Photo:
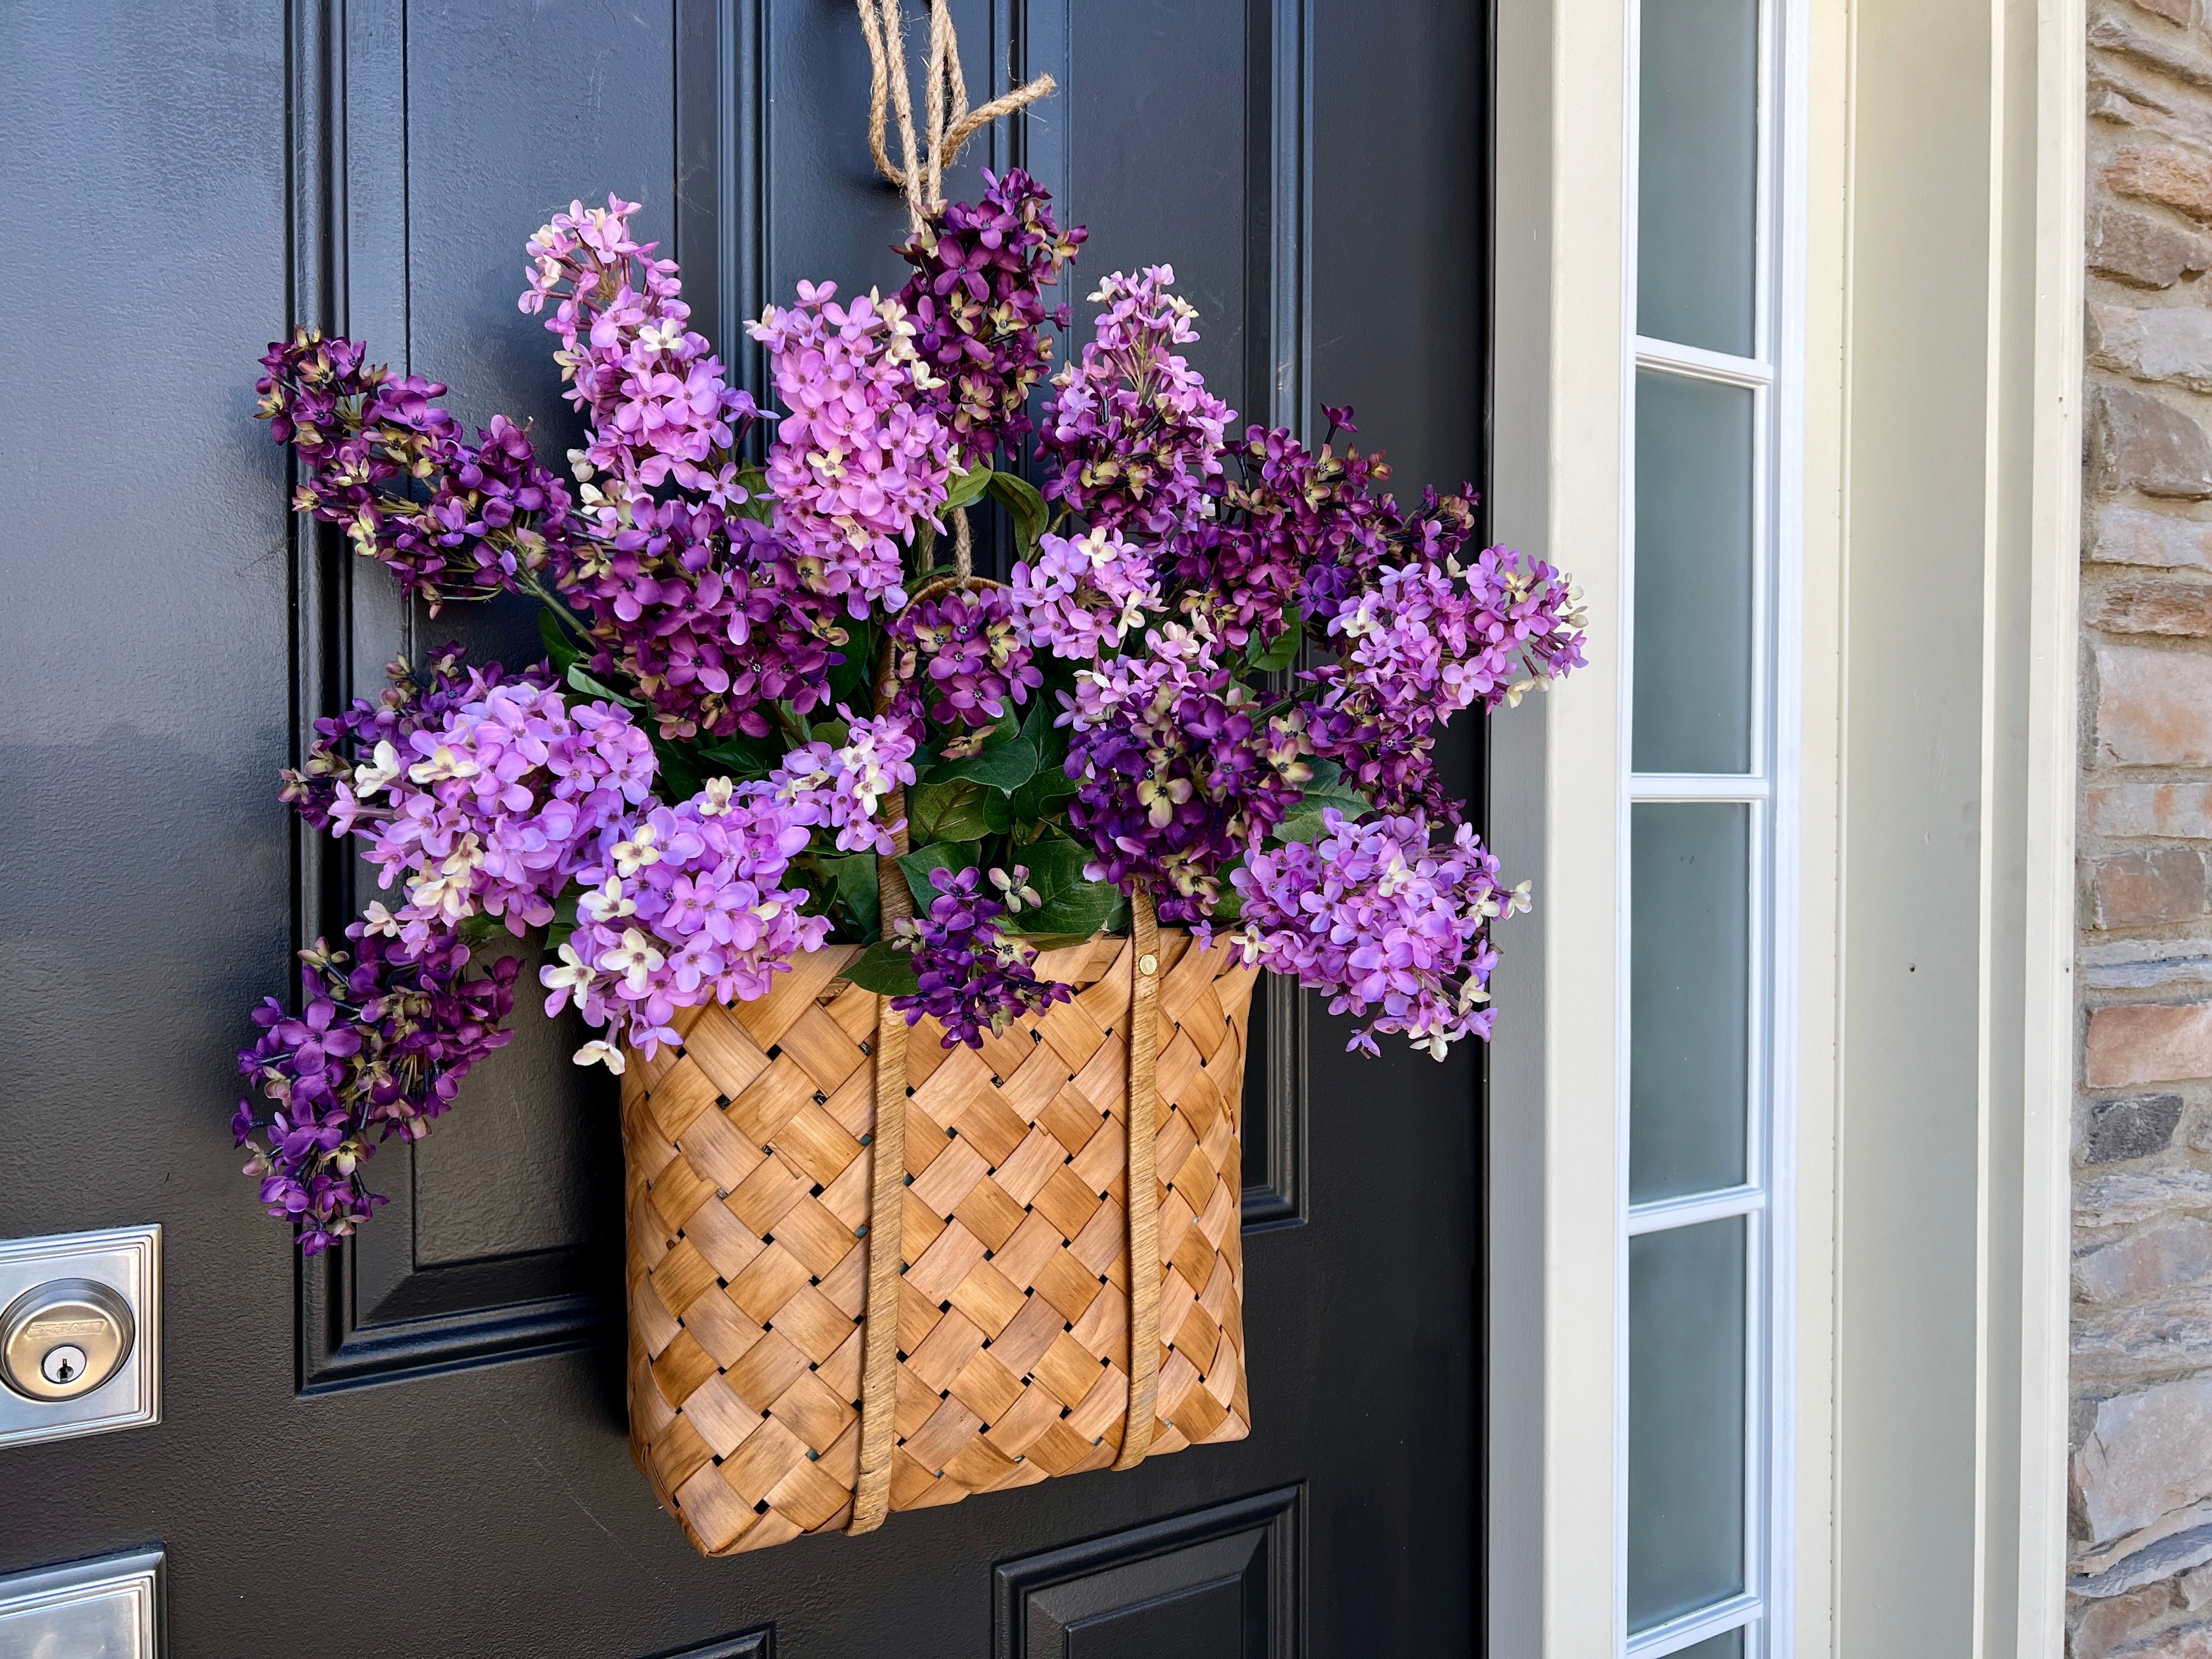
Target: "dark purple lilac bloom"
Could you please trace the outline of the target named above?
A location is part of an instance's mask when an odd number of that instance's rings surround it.
[[[652,708],[664,738],[766,736],[771,726],[763,706],[787,700],[803,714],[828,700],[830,672],[848,639],[840,602],[806,586],[800,557],[775,530],[750,518],[727,517],[714,505],[639,497],[623,512],[602,507],[600,532],[580,544],[564,592],[589,617],[596,673],[634,684]]]
[[[294,508],[343,526],[358,551],[392,568],[404,592],[423,595],[434,617],[447,601],[485,599],[515,587],[521,574],[565,564],[572,502],[566,483],[538,464],[525,433],[497,416],[473,447],[462,441],[459,422],[434,402],[447,388],[416,375],[394,379],[387,368],[366,365],[363,345],[301,328],[289,343],[271,343],[257,387],[274,438],[295,448],[303,471]]]
[[[890,624],[902,690],[896,711],[916,719],[924,712],[939,725],[969,729],[990,726],[1006,714],[1008,701],[1020,706],[1042,680],[1006,589],[995,586],[953,589],[907,607]]]
[[[358,957],[349,969],[347,952],[331,951],[322,941],[302,953],[302,1009],[295,1017],[272,997],[252,1015],[261,1035],[239,1055],[240,1069],[262,1097],[242,1098],[231,1123],[238,1144],[252,1150],[245,1170],[260,1181],[260,1197],[271,1216],[296,1223],[302,1252],[313,1255],[355,1231],[385,1200],[368,1190],[360,1166],[384,1139],[418,1139],[451,1104],[469,1068],[513,1036],[501,1027],[511,1012],[519,962],[507,957],[472,975],[469,949],[453,935],[439,935],[413,956],[371,923],[356,921],[347,930]]]
[[[1071,826],[1088,838],[1097,854],[1085,876],[1129,888],[1140,880],[1153,889],[1162,921],[1198,922],[1210,912],[1219,894],[1218,872],[1280,823],[1311,775],[1297,716],[1267,718],[1254,692],[1215,660],[1206,641],[1171,626],[1152,635],[1151,657],[1115,659],[1078,673],[1075,697],[1063,722],[1073,725],[1065,771],[1081,786],[1068,810]]]
[[[986,194],[976,204],[951,203],[897,250],[916,271],[898,295],[915,331],[914,346],[938,381],[927,394],[956,445],[959,465],[986,462],[1001,447],[1011,450],[1032,429],[1025,404],[1048,369],[1052,350],[1047,320],[1066,326],[1067,307],[1048,313],[1041,290],[1054,283],[1087,235],[1083,228],[1060,231],[1049,211],[1049,194],[1024,171],[1012,168],[1001,179],[985,170]]]
[[[1034,950],[1019,935],[1004,898],[984,889],[980,872],[972,867],[955,872],[939,872],[943,888],[931,903],[928,915],[896,923],[894,941],[911,952],[919,985],[916,995],[895,997],[892,1006],[916,1024],[925,1014],[937,1018],[945,1030],[941,1046],[980,1048],[984,1028],[1001,1034],[1012,1021],[1071,999],[1066,985],[1037,980],[1029,963]],[[1002,892],[1023,892],[1028,872],[1018,866],[1010,875],[994,871],[994,885]]]

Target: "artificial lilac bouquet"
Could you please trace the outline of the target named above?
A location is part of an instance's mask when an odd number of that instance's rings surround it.
[[[467,439],[432,381],[370,366],[362,344],[303,331],[263,359],[262,413],[298,460],[297,509],[334,524],[428,608],[515,592],[539,604],[545,659],[515,673],[447,647],[424,664],[394,663],[385,693],[324,720],[283,793],[313,829],[356,839],[389,896],[306,960],[302,1012],[264,1006],[234,1127],[271,1213],[296,1221],[309,1253],[353,1231],[378,1203],[361,1172],[376,1140],[422,1134],[475,1062],[507,1041],[516,962],[487,950],[499,933],[543,938],[548,1012],[572,1005],[599,1033],[576,1056],[612,1067],[677,1041],[680,1010],[763,996],[796,955],[835,941],[867,945],[848,975],[968,1044],[1068,994],[1031,970],[1039,947],[1127,928],[1131,898],[1328,996],[1364,1051],[1393,1033],[1433,1054],[1489,1030],[1490,921],[1522,905],[1438,781],[1437,734],[1451,714],[1504,702],[1582,663],[1578,595],[1552,568],[1502,548],[1472,548],[1472,492],[1397,504],[1381,456],[1338,446],[1352,413],[1332,407],[1320,446],[1237,419],[1183,356],[1198,322],[1166,265],[1104,278],[1089,339],[1052,374],[1068,305],[1048,306],[1085,234],[1056,226],[1045,192],[1018,170],[932,216],[900,251],[914,274],[891,297],[807,283],[749,328],[767,349],[779,415],[735,386],[684,301],[677,266],[632,234],[635,204],[574,204],[530,238],[523,311],[544,316],[585,442],[555,461],[503,417]],[[1003,585],[967,574],[967,514],[1003,514],[1016,557]],[[884,924],[887,860],[911,894]]]

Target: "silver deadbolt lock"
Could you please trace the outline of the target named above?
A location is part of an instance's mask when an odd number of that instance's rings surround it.
[[[87,1278],[50,1280],[22,1292],[0,1313],[0,1376],[17,1394],[34,1401],[57,1401],[77,1399],[106,1383],[128,1359],[136,1335],[130,1304],[112,1287]]]

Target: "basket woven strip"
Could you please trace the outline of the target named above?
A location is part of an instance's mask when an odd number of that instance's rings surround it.
[[[1130,1293],[1130,1386],[1124,1437],[1114,1468],[1125,1471],[1141,1462],[1150,1449],[1158,1387],[1158,1352],[1160,1274],[1139,1270],[1140,1264],[1158,1261],[1157,1121],[1158,939],[1155,906],[1140,888],[1133,899],[1132,955],[1135,957],[1129,1036],[1128,1119],[1127,1127],[1127,1248]]]
[[[838,977],[860,947],[833,946],[799,957],[766,999],[680,1014],[681,1046],[632,1059],[623,1080],[631,1322],[629,1374],[633,1455],[703,1553],[750,1550],[856,1522],[863,1462],[864,1358],[873,1334],[891,1352],[887,1442],[885,1510],[915,1509],[1117,1462],[1148,1433],[1151,1455],[1245,1435],[1238,1118],[1253,975],[1225,946],[1200,951],[1178,930],[1158,931],[1156,975],[1139,975],[1140,941],[1103,939],[1040,956],[1036,970],[1076,988],[1074,999],[969,1048],[945,1049],[934,1019],[880,1044],[881,999]],[[1127,1102],[1135,989],[1148,981],[1158,1006],[1153,1120],[1155,1248],[1146,1250],[1129,1223]],[[1156,1289],[1152,1409],[1133,1390],[1131,1284]],[[897,1200],[899,1248],[872,1263],[870,1218],[879,1198]],[[885,1051],[903,1047],[904,1084]]]

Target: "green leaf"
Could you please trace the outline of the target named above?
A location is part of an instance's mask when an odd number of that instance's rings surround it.
[[[1039,755],[1027,741],[1019,737],[987,747],[978,754],[961,760],[941,762],[927,774],[932,784],[967,780],[1008,794],[1028,781],[1038,771]]]
[[[871,852],[849,854],[821,856],[815,860],[834,889],[836,901],[851,915],[865,939],[880,931],[880,899],[877,855]]]
[[[1042,903],[1049,903],[1084,884],[1083,868],[1091,855],[1087,850],[1063,835],[1048,834],[1017,850],[1016,861],[1029,870],[1028,883],[1038,894]]]
[[[539,619],[541,638],[557,676],[565,677],[573,665],[586,654],[574,642],[550,609],[541,611]]]
[[[906,876],[917,913],[925,913],[940,890],[933,878],[934,872],[945,869],[957,870],[972,867],[977,863],[978,848],[975,842],[938,842],[898,858],[898,862]]]
[[[1255,636],[1248,659],[1251,667],[1258,672],[1273,672],[1288,669],[1296,663],[1303,640],[1303,615],[1301,608],[1294,605],[1286,607],[1283,615],[1284,631],[1262,651]]]
[[[984,803],[987,791],[978,784],[965,780],[920,786],[908,793],[910,837],[919,842],[974,841],[993,832]]]
[[[950,480],[945,506],[947,510],[969,507],[979,501],[991,486],[995,475],[991,468],[985,465],[980,465],[966,472],[954,474]]]
[[[589,674],[579,662],[571,664],[566,673],[567,683],[573,688],[590,696],[613,702],[632,708],[641,708],[645,706],[640,700],[620,693]]]
[[[872,945],[843,970],[843,977],[862,988],[888,995],[912,995],[918,992],[917,977],[910,955],[884,940]]]
[[[1053,825],[1064,817],[1066,803],[1079,791],[1079,782],[1067,778],[1060,769],[1042,769],[1012,796],[1012,815],[1015,823],[1027,825]]]
[[[1108,925],[1123,898],[1115,884],[1086,880],[1081,872],[1091,854],[1086,849],[1064,836],[1050,834],[1018,850],[1018,861],[1029,869],[1028,881],[1043,901],[1038,907],[1025,908],[1016,919],[1026,934],[1066,933],[1089,939]]]
[[[1285,823],[1310,817],[1316,827],[1312,834],[1287,835],[1279,828],[1276,833],[1277,839],[1310,842],[1317,838],[1322,810],[1334,807],[1349,821],[1358,822],[1373,810],[1371,801],[1364,794],[1342,784],[1342,767],[1334,761],[1317,758],[1310,763],[1313,774]]]
[[[768,739],[753,738],[740,733],[719,740],[712,748],[702,747],[695,750],[704,777],[726,775],[742,780],[763,778],[781,763],[782,751]]]
[[[1049,511],[1038,490],[1026,480],[1013,473],[993,471],[988,479],[989,492],[1006,507],[1012,517],[1017,539],[1017,557],[1025,558],[1050,522]]]
[[[739,466],[737,476],[738,482],[747,493],[747,499],[737,507],[736,511],[740,515],[763,523],[772,522],[776,501],[767,484],[764,471],[757,464],[746,463]]]
[[[704,781],[696,761],[696,751],[655,735],[650,739],[658,762],[655,793],[669,802],[688,799],[699,793]]]
[[[845,659],[830,669],[828,676],[832,705],[842,703],[850,706],[856,714],[866,717],[872,712],[872,705],[863,701],[876,654],[877,630],[872,622],[848,621],[842,624],[848,635],[847,642],[837,649]]]

